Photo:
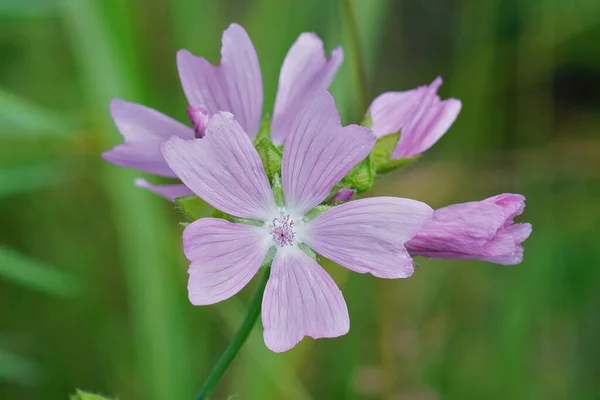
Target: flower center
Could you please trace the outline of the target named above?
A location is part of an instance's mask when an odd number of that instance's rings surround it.
[[[279,217],[272,220],[268,226],[269,232],[272,236],[274,241],[281,247],[288,245],[292,245],[295,237],[295,233],[293,229],[294,222],[289,215],[284,215]]]

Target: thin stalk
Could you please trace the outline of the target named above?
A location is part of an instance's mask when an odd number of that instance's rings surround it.
[[[359,29],[357,21],[356,10],[353,0],[342,0],[344,12],[346,28],[348,32],[352,58],[358,82],[358,86],[359,92],[357,105],[358,111],[357,110],[358,118],[355,120],[360,123],[364,114],[367,110],[369,98],[367,77],[364,54],[359,35]]]
[[[270,266],[265,271],[251,304],[243,321],[238,331],[232,341],[214,367],[202,387],[197,400],[206,400],[214,391],[218,383],[230,364],[236,356],[248,337],[253,328],[256,321],[260,315],[263,296],[270,273]]]

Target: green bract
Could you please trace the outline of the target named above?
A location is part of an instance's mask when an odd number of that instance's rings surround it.
[[[374,164],[378,174],[384,174],[408,165],[417,160],[419,156],[406,158],[390,159],[392,153],[396,147],[401,133],[397,131],[397,133],[384,136],[378,139],[374,148],[370,155]]]

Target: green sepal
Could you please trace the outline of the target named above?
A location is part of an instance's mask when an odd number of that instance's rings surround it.
[[[261,159],[266,173],[269,179],[273,184],[273,176],[282,174],[281,173],[282,152],[274,145],[268,137],[265,137],[256,142],[255,146],[258,153]]]
[[[397,133],[384,136],[378,139],[371,153],[371,157],[375,166],[377,174],[384,174],[406,166],[417,160],[419,156],[394,159],[390,159],[391,155],[398,144],[401,132],[397,132]]]
[[[70,400],[110,400],[110,398],[82,391],[78,389],[77,389],[75,394],[70,395]]]
[[[398,169],[405,167],[410,164],[411,164],[419,158],[419,155],[414,157],[400,158],[396,159],[392,159],[380,166],[377,170],[377,174],[385,174]]]
[[[265,138],[270,139],[270,118],[267,116],[265,116],[262,121],[261,126],[254,141],[255,146],[261,139]]]
[[[374,182],[376,174],[376,170],[370,155],[367,158],[356,165],[339,183],[333,190],[331,194],[335,194],[341,188],[354,189],[358,193],[364,192],[370,189]]]
[[[261,227],[264,226],[264,222],[259,221],[255,220],[240,218],[231,216],[227,216],[230,218],[228,220],[231,222]],[[228,218],[220,217],[219,218],[227,219]]]
[[[278,173],[273,176],[272,183],[272,188],[276,204],[280,207],[284,207],[285,205],[284,195],[283,190],[281,179]]]
[[[316,253],[306,245],[303,243],[298,243],[297,245],[302,251],[313,259],[313,260],[318,261]]]
[[[327,205],[323,205],[323,204],[315,207],[305,214],[304,218],[303,218],[305,222],[309,221],[314,218],[328,210],[332,208],[334,206]]]
[[[363,120],[360,125],[368,128],[372,128],[373,126],[373,122],[371,114],[368,114]]]
[[[175,199],[176,208],[191,220],[193,221],[203,217],[205,217],[209,214],[210,206],[196,195],[192,194],[187,196],[179,197]]]
[[[263,261],[261,265],[261,268],[265,268],[270,267],[277,251],[277,248],[273,245],[269,250]]]

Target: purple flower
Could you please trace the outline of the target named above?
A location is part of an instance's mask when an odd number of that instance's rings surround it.
[[[517,194],[502,194],[477,202],[472,202],[452,205],[436,210],[434,216],[418,234],[405,245],[410,254],[434,258],[469,259],[478,259],[499,264],[510,265],[521,263],[523,258],[523,248],[521,243],[528,238],[532,230],[531,223],[514,223],[513,218],[522,213],[525,206],[525,197]]]
[[[441,101],[436,92],[442,83],[442,79],[438,77],[428,86],[422,86],[412,90],[403,92],[386,92],[377,97],[372,103],[369,108],[373,126],[373,131],[378,138],[383,136],[401,131],[401,135],[395,150],[391,153],[391,158],[404,158],[418,155],[428,149],[439,140],[442,135],[446,132],[455,120],[461,108],[461,102],[456,99],[449,99]]]
[[[262,304],[262,316],[265,343],[272,351],[281,352],[290,349],[305,336],[316,338],[341,336],[349,331],[349,316],[343,296],[331,278],[306,251],[307,247],[351,270],[384,278],[404,278],[413,274],[413,262],[403,245],[422,228],[434,212],[427,204],[412,200],[389,197],[379,197],[352,201],[336,206],[309,220],[304,215],[327,198],[335,184],[369,154],[376,141],[370,129],[354,125],[342,127],[333,99],[328,92],[323,92],[303,107],[289,127],[282,158],[282,188],[285,199],[284,204],[277,204],[259,156],[247,134],[230,113],[219,112],[210,117],[204,138],[188,141],[175,136],[162,145],[162,152],[169,166],[185,185],[210,205],[235,217],[252,220],[255,224],[233,223],[222,219],[208,218],[200,219],[187,226],[183,234],[184,253],[190,261],[188,290],[190,301],[195,305],[213,304],[233,296],[243,288],[258,271],[270,249],[276,249]]]
[[[174,135],[186,140],[202,136],[207,118],[219,111],[227,111],[233,114],[250,138],[254,139],[259,129],[263,106],[263,90],[261,73],[257,55],[252,43],[245,30],[237,24],[232,24],[223,33],[220,65],[215,67],[204,58],[197,57],[185,50],[180,50],[177,55],[177,64],[182,85],[189,103],[188,114],[194,130],[158,112],[143,106],[118,99],[111,101],[111,114],[125,142],[104,153],[103,157],[109,162],[166,177],[175,177],[160,153],[160,143]],[[326,59],[322,41],[314,33],[302,33],[289,50],[282,65],[271,128],[272,141],[276,144],[282,144],[287,134],[287,129],[305,102],[328,87],[343,59],[342,48],[333,49],[330,60]],[[138,186],[145,187],[170,199],[192,193],[180,185],[153,185],[143,180],[138,180]]]

